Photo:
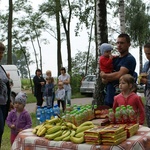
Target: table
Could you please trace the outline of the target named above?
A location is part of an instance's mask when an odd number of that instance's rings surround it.
[[[32,129],[23,130],[23,131],[19,133],[14,142],[12,146],[11,150],[150,150],[150,128],[144,126],[140,126],[139,130],[138,130],[137,134],[127,139],[127,140],[116,146],[97,145],[92,145],[84,143],[82,144],[75,144],[71,142],[57,141],[50,141],[48,140],[43,137],[38,137],[32,133]]]

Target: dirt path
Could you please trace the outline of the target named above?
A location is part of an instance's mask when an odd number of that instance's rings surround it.
[[[82,98],[72,99],[71,101],[72,105],[76,104],[79,105],[85,104],[83,105],[87,104],[91,104],[93,99],[92,97],[85,97],[87,98]],[[25,107],[28,112],[31,113],[35,112],[36,103],[29,103],[28,105],[27,103]],[[45,101],[43,104],[44,107],[45,103]],[[56,104],[56,100],[55,103],[53,104]]]

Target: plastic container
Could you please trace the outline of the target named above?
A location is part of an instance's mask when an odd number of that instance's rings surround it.
[[[120,112],[120,108],[118,107],[117,106],[115,113],[115,123],[119,124],[122,123],[122,120]]]
[[[132,123],[137,123],[137,115],[133,108],[132,107],[131,105],[128,110],[129,122]]]
[[[45,122],[46,119],[45,114],[44,108],[42,108],[40,117],[40,121],[41,123]]]
[[[108,113],[110,123],[113,123],[111,124],[115,123],[115,114],[113,110],[114,109],[109,109],[109,115]]]
[[[37,106],[36,115],[36,125],[39,125],[40,123],[41,110],[41,107],[39,106]]]
[[[127,123],[128,121],[128,115],[126,107],[122,107],[122,112],[121,110],[122,114],[122,123]]]

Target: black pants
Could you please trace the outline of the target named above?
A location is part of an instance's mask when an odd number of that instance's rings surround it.
[[[57,100],[57,103],[60,108],[60,102],[63,110],[64,113],[66,105],[64,100]]]
[[[0,146],[1,148],[2,136],[4,131],[5,121],[5,120],[7,116],[7,106],[5,105],[0,105]]]

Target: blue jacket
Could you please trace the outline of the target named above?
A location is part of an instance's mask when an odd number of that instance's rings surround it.
[[[147,73],[149,75],[147,77],[148,81],[146,85],[146,90],[147,88],[150,89],[150,72],[147,71],[150,69],[150,61],[147,61],[147,63],[146,61],[142,70],[142,73]]]

